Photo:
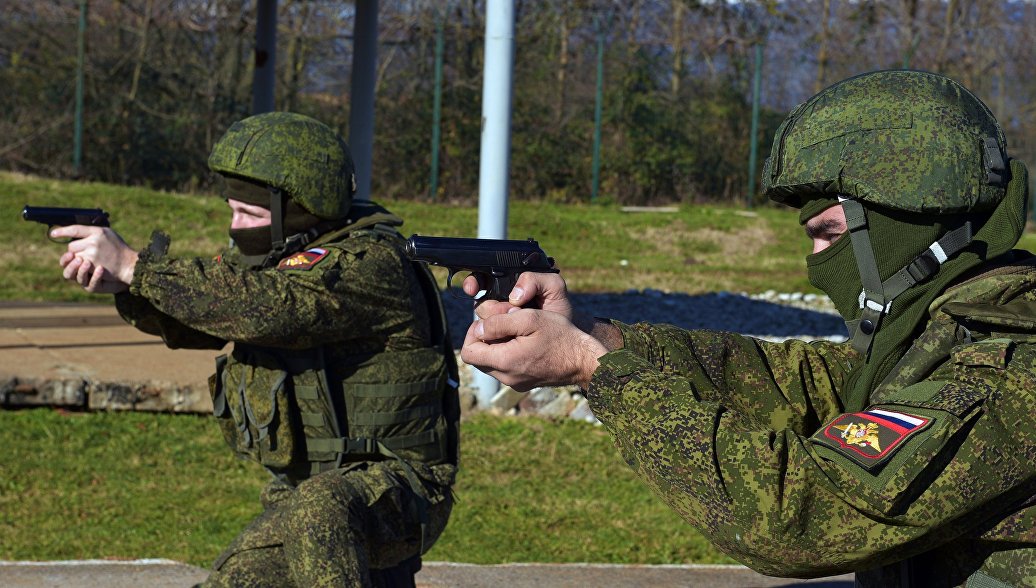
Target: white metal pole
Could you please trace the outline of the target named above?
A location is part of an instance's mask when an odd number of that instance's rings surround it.
[[[514,44],[514,0],[488,0],[486,7],[486,22],[482,103],[482,126],[479,179],[479,215],[478,238],[505,239],[507,235],[509,168]],[[486,407],[499,390],[499,383],[491,376],[475,371],[475,384],[478,403]]]

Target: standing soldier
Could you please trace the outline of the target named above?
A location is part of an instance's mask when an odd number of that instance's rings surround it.
[[[114,293],[121,316],[140,330],[161,336],[170,348],[221,348],[232,341],[232,351],[218,357],[210,385],[216,418],[229,445],[238,455],[261,463],[274,477],[262,496],[264,510],[219,557],[205,586],[412,586],[422,555],[443,532],[452,506],[451,488],[457,470],[459,410],[456,369],[438,289],[426,268],[406,260],[397,227],[403,220],[375,204],[351,201],[356,181],[348,146],[330,128],[306,116],[269,112],[234,123],[214,147],[208,165],[225,179],[234,245],[214,259],[175,259],[167,257],[168,237],[156,232],[149,246],[138,254],[108,228],[74,226],[55,229],[51,235],[73,238],[61,260],[65,276],[92,292]]]
[[[762,180],[769,198],[796,207],[814,248],[806,264],[811,283],[827,293],[850,329],[847,343],[789,341],[777,344],[731,333],[688,331],[669,326],[585,320],[573,315],[560,277],[526,272],[518,282],[511,304],[487,302],[480,306],[481,319],[469,328],[463,359],[518,387],[573,381],[585,387],[593,412],[613,434],[624,458],[661,498],[729,555],[768,575],[808,577],[855,571],[859,586],[1036,586],[1036,257],[1013,249],[1025,228],[1028,178],[1025,165],[1007,157],[1005,136],[989,109],[967,89],[945,77],[918,71],[883,71],[850,78],[823,91],[793,111],[778,130]],[[513,309],[533,301],[544,310]]]

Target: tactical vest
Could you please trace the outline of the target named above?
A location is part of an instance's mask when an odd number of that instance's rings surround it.
[[[319,472],[364,462],[391,459],[402,461],[412,486],[418,486],[413,465],[457,464],[459,410],[457,369],[447,332],[445,315],[434,278],[423,264],[413,264],[427,303],[432,335],[429,347],[351,356],[347,348],[323,346],[305,350],[273,348],[235,343],[232,353],[217,358],[216,373],[209,377],[215,415],[229,445],[239,455],[259,462],[279,478],[293,486]],[[388,225],[401,222],[382,209],[353,220],[348,226],[321,237],[315,244],[361,238],[402,240],[402,236]]]

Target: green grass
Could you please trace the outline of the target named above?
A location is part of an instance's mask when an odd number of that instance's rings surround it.
[[[811,249],[793,211],[785,208],[764,207],[749,211],[719,205],[681,206],[676,213],[649,212],[629,213],[617,206],[565,205],[519,201],[509,204],[509,238],[534,237],[557,262],[573,291],[600,292],[650,288],[695,294],[722,290],[755,293],[767,290],[816,292],[807,280],[804,259]],[[22,221],[18,214],[24,204],[103,208],[111,213],[113,226],[134,248],[144,247],[152,230],[161,229],[172,235],[172,255],[214,255],[227,240],[228,209],[219,197],[158,192],[147,189],[41,179],[0,172],[0,211],[0,247],[0,299],[107,302],[63,281],[57,263],[64,246],[47,240],[44,226]],[[477,236],[477,207],[456,204],[381,200],[382,204],[406,219],[402,233],[470,237]],[[1019,246],[1036,251],[1036,233],[1025,234]],[[445,284],[445,271],[435,267],[436,273]]]
[[[141,413],[74,413],[45,409],[0,411],[0,520],[0,560],[34,560],[161,557],[207,566],[259,510],[258,494],[267,477],[258,466],[234,458],[226,448],[213,420],[203,417]],[[701,536],[652,495],[621,461],[605,430],[582,423],[480,416],[465,421],[463,426],[462,471],[456,488],[457,502],[449,526],[426,559],[488,564],[506,562],[576,562],[651,563],[726,562]]]
[[[694,293],[722,290],[758,292],[772,288],[783,291],[810,291],[802,259],[809,247],[792,211],[767,208],[746,212],[735,208],[715,206],[682,206],[677,213],[626,213],[616,206],[565,205],[514,201],[509,210],[509,237],[521,239],[532,236],[557,260],[572,290],[586,292],[617,291],[648,288]],[[0,210],[8,211],[0,219],[0,272],[7,278],[0,285],[0,299],[72,301],[85,300],[102,301],[61,280],[57,261],[65,247],[47,240],[45,227],[21,220],[18,213],[25,204],[44,206],[102,207],[111,214],[113,227],[136,249],[145,245],[153,229],[161,229],[172,235],[172,255],[213,255],[225,242],[229,213],[219,197],[175,194],[101,184],[55,181],[0,172]],[[409,201],[380,201],[407,220],[402,232],[466,237],[477,236],[477,208],[470,206]]]

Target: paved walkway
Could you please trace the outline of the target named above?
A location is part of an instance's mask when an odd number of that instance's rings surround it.
[[[60,405],[78,407],[198,412],[212,410],[207,388],[207,379],[213,368],[216,352],[209,350],[169,350],[159,338],[141,332],[123,322],[112,305],[21,303],[0,300],[0,405]]]
[[[143,334],[122,322],[112,306],[97,305],[0,302],[0,404],[21,406],[38,404],[88,402],[95,408],[139,408],[157,410],[204,410],[209,396],[204,386],[213,364],[214,351],[168,350],[158,338]],[[811,588],[851,588],[851,575],[808,582],[765,577],[739,566],[651,566],[514,564],[485,566],[427,561],[417,578],[419,587],[506,587],[511,588],[652,586],[657,588],[684,587],[786,587],[807,585]],[[40,562],[0,562],[0,586],[7,588],[134,588],[139,587],[168,588],[189,586],[207,577],[206,570],[163,560],[136,561]]]
[[[539,564],[518,564],[486,566],[440,562],[426,562],[416,578],[417,588],[482,588],[486,587],[529,588],[622,588],[640,586],[659,588],[705,587],[710,588],[780,587],[827,588],[853,588],[852,576],[805,581],[781,579],[762,576],[740,566],[633,566],[574,564],[557,565]],[[119,561],[90,560],[63,562],[0,562],[0,586],[7,588],[138,588],[183,588],[204,580],[208,573],[203,569],[165,560]]]

